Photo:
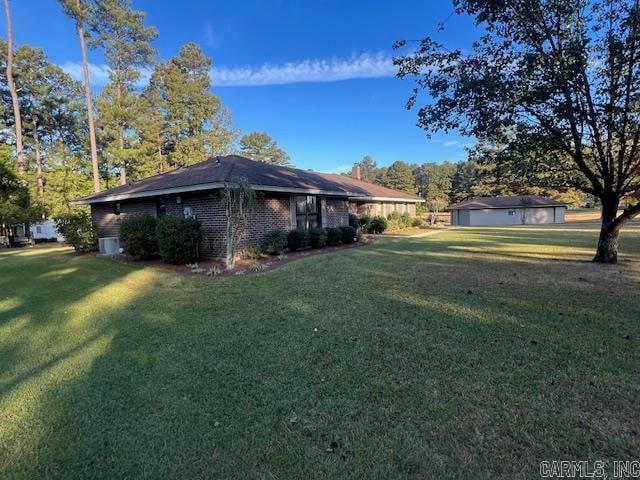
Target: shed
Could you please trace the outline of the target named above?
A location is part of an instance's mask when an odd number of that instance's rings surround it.
[[[451,225],[468,226],[522,225],[527,224],[556,224],[565,222],[566,204],[550,198],[532,195],[522,195],[518,196],[482,197],[472,198],[450,206]]]

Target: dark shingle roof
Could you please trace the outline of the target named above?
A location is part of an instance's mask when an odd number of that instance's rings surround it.
[[[526,207],[528,208],[558,206],[566,206],[566,204],[549,198],[533,195],[521,195],[517,196],[483,197],[476,197],[451,205],[448,209],[468,209],[472,210],[483,209],[518,208]]]
[[[132,183],[116,187],[77,199],[75,203],[96,203],[124,199],[165,194],[173,190],[183,192],[202,190],[242,177],[258,189],[268,190],[272,188],[280,191],[313,190],[352,197],[372,197],[411,200],[420,201],[416,196],[340,175],[322,173],[288,167],[282,167],[252,160],[239,156],[215,157],[188,167],[181,168]]]

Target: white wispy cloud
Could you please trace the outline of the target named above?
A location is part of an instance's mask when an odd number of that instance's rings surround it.
[[[109,68],[105,65],[89,64],[90,79],[92,84],[102,86],[109,82]],[[73,62],[65,62],[65,63],[58,65],[73,78],[80,81],[83,80],[82,65],[81,63]]]
[[[353,79],[388,77],[394,75],[395,71],[391,58],[381,53],[373,54],[364,53],[347,59],[320,59],[291,62],[279,65],[265,64],[259,67],[234,68],[222,67],[214,67],[212,74],[214,85],[221,86],[249,86],[272,85],[311,82],[328,82]]]
[[[444,141],[443,144],[445,147],[449,147],[458,145],[459,143],[458,141],[454,140],[447,140],[449,141]]]
[[[214,87],[234,87],[257,86],[315,82],[328,82],[355,79],[390,77],[396,73],[390,57],[382,53],[371,54],[364,53],[347,59],[316,59],[285,63],[277,65],[267,64],[257,67],[214,67],[211,72]],[[102,86],[108,82],[109,68],[105,65],[90,64],[91,81],[95,86]],[[74,78],[82,80],[82,71],[80,63],[70,62],[59,65]],[[142,74],[139,83],[142,87],[148,80],[148,72]]]
[[[216,44],[216,36],[213,27],[211,23],[207,23],[205,27],[205,35],[204,33],[206,43],[209,47],[213,48]]]

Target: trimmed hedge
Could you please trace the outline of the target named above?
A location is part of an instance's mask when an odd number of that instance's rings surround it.
[[[350,226],[341,226],[339,228],[341,232],[341,239],[342,243],[346,244],[350,244],[354,242],[356,235],[356,229]]]
[[[137,259],[146,259],[155,257],[158,253],[158,243],[156,237],[156,232],[157,222],[156,218],[150,215],[137,215],[125,218],[121,223],[120,228],[120,237],[125,251]]]
[[[193,218],[184,218],[173,216],[163,216],[157,222],[157,227],[156,231],[159,253],[164,262],[176,264],[183,264],[195,262],[199,259],[199,244],[202,238],[202,230],[200,221]]]
[[[384,232],[387,228],[387,220],[380,216],[375,216],[371,221],[368,229],[369,233],[380,234]]]
[[[300,228],[290,230],[287,236],[289,250],[298,250],[306,248],[309,246],[310,238],[308,230]]]
[[[312,248],[322,248],[326,246],[328,238],[328,234],[326,229],[320,227],[316,227],[309,230],[309,238],[310,244]]]
[[[278,255],[284,252],[288,245],[287,234],[284,230],[273,230],[266,235],[263,241],[262,246],[262,251],[270,255]]]
[[[328,227],[330,228],[326,228],[327,236],[327,244],[333,246],[338,245],[341,241],[342,237],[342,233],[340,229],[338,228]]]
[[[58,230],[65,238],[65,243],[73,246],[76,252],[88,252],[98,250],[98,234],[90,216],[87,212],[82,211],[57,218],[55,222]]]

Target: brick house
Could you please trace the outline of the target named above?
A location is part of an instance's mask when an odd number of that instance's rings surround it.
[[[223,201],[219,192],[224,185],[239,178],[245,179],[257,191],[257,204],[250,214],[247,231],[239,248],[258,247],[266,234],[275,229],[289,230],[293,228],[331,227],[348,225],[349,213],[387,215],[393,211],[406,212],[415,217],[416,203],[422,201],[413,195],[365,182],[359,179],[358,169],[354,169],[351,176],[321,173],[315,171],[276,166],[238,156],[213,157],[203,162],[83,197],[73,201],[74,205],[90,205],[92,218],[98,230],[99,237],[117,239],[121,221],[128,216],[146,214],[153,215],[194,216],[202,222],[203,238],[202,252],[209,257],[223,257],[226,249],[226,219]]]

